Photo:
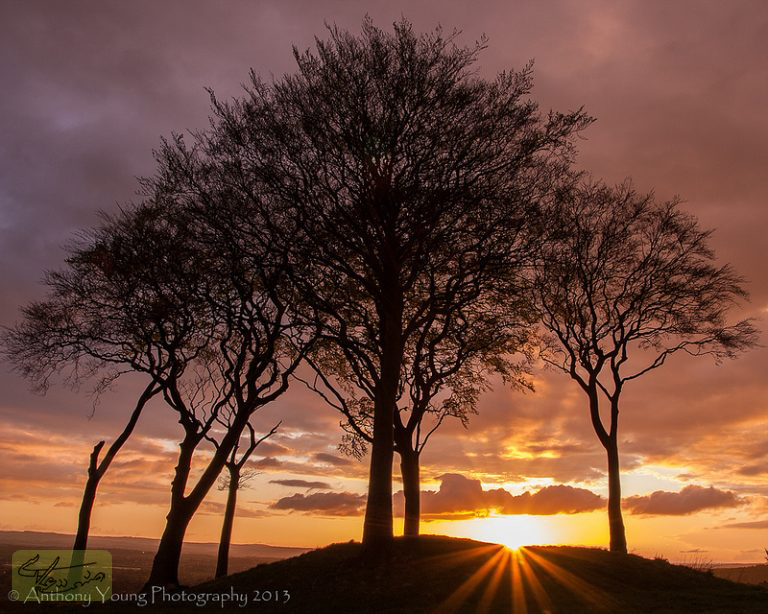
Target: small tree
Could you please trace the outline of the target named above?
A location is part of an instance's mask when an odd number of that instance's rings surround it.
[[[239,442],[233,448],[225,464],[227,474],[220,478],[219,490],[227,490],[227,497],[218,552],[215,577],[219,578],[227,575],[232,532],[236,509],[238,492],[249,481],[259,473],[254,470],[243,468],[258,445],[271,436],[278,430],[279,424],[274,427],[265,435],[257,439],[253,426],[248,422],[249,443],[246,448],[241,452]],[[218,447],[217,439],[211,439],[214,446]],[[229,427],[229,419],[224,426]]]
[[[708,242],[711,232],[700,229],[696,219],[680,210],[677,201],[657,203],[651,195],[639,195],[628,183],[612,188],[599,183],[583,182],[562,190],[550,216],[549,234],[543,240],[534,277],[533,294],[544,327],[548,334],[549,345],[543,357],[549,364],[568,374],[586,394],[592,425],[608,457],[610,550],[626,553],[626,540],[621,508],[618,438],[620,400],[625,384],[665,364],[669,356],[681,352],[694,356],[709,355],[718,360],[732,358],[756,342],[756,331],[748,319],[729,325],[726,320],[729,308],[746,296],[741,280],[729,266],[718,266]]]
[[[155,205],[146,202],[129,213],[123,212],[114,217],[106,216],[103,226],[84,234],[72,248],[65,269],[46,275],[49,297],[24,308],[22,321],[4,333],[2,345],[18,371],[42,391],[47,390],[52,378],[63,373],[65,382],[75,387],[90,379],[95,379],[97,394],[127,372],[141,372],[149,377],[124,428],[100,460],[99,455],[106,442],[100,441],[91,453],[73,550],[86,549],[92,511],[99,484],[117,454],[129,439],[148,401],[182,379],[190,364],[195,363],[209,343],[212,332],[209,310],[200,302],[202,271],[190,269],[189,262],[177,257],[189,249],[187,239],[162,222]]]
[[[295,53],[299,71],[267,86],[254,75],[245,100],[216,102],[215,140],[230,174],[230,189],[252,195],[249,201],[267,206],[267,212],[254,218],[272,225],[273,239],[289,255],[298,311],[307,321],[320,328],[322,341],[335,344],[372,408],[370,474],[362,542],[375,547],[392,539],[392,473],[395,411],[402,385],[407,352],[436,310],[447,316],[466,306],[467,299],[479,304],[492,275],[514,251],[507,242],[506,229],[516,227],[532,207],[538,189],[551,178],[553,166],[567,163],[572,136],[590,121],[582,112],[541,116],[529,98],[531,69],[501,74],[495,81],[480,80],[472,70],[483,43],[466,50],[440,32],[417,36],[405,20],[395,24],[393,33],[384,32],[366,21],[359,37],[332,27],[329,41],[317,41],[316,52]],[[242,232],[245,236],[255,228],[245,211]]]

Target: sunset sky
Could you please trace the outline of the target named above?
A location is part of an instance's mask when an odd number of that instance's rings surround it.
[[[579,143],[579,166],[612,183],[631,177],[640,190],[654,190],[661,200],[679,195],[704,226],[717,229],[711,241],[719,257],[745,277],[752,298],[733,317],[757,317],[765,330],[768,313],[768,5],[763,1],[682,0],[674,1],[561,0],[502,2],[206,1],[4,1],[0,9],[0,324],[13,324],[23,303],[43,296],[42,273],[62,265],[66,243],[81,229],[98,223],[97,210],[112,210],[135,197],[136,177],[153,173],[152,149],[169,133],[207,127],[209,86],[223,99],[238,94],[250,67],[266,78],[293,71],[292,44],[304,50],[329,22],[357,31],[366,12],[382,28],[404,15],[420,30],[461,28],[460,41],[469,45],[485,33],[490,40],[477,69],[485,77],[535,61],[535,98],[544,110],[581,108],[597,119]],[[630,552],[679,560],[761,561],[768,542],[768,346],[718,366],[707,359],[675,356],[661,369],[627,385],[620,427],[625,521]],[[564,543],[607,546],[605,454],[593,432],[581,390],[561,373],[537,370],[534,394],[507,390],[499,383],[483,397],[468,429],[446,422],[423,454],[423,532],[471,537],[515,546],[527,543]],[[281,430],[258,449],[251,467],[260,472],[241,495],[233,541],[312,547],[360,538],[368,465],[339,453],[339,416],[298,383],[278,401],[259,411],[255,423],[265,431],[282,419]],[[40,397],[5,362],[0,367],[0,529],[74,532],[89,451],[100,438],[110,442],[122,428],[143,380],[129,376],[95,406],[87,388],[71,392],[60,382]],[[163,528],[180,429],[169,410],[158,402],[152,406],[100,485],[91,533],[157,537]],[[216,541],[221,525],[224,493],[214,491],[187,533],[192,541]]]

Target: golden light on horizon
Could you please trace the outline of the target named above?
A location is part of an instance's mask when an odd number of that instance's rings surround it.
[[[513,551],[525,546],[544,545],[575,545],[591,547],[604,547],[608,541],[607,524],[602,509],[594,512],[574,514],[534,515],[521,514],[507,515],[495,513],[486,516],[460,520],[440,520],[426,523],[423,532],[470,539],[502,545]]]
[[[553,543],[553,536],[541,516],[523,515],[493,515],[486,518],[480,519],[469,528],[465,536],[482,541],[497,543],[505,546],[511,550],[517,550],[522,546]]]

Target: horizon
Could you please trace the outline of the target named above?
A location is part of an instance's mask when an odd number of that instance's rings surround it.
[[[706,552],[681,552],[690,556],[668,559],[671,564],[694,567],[703,565],[714,568],[721,567],[747,567],[754,566],[754,562],[719,561],[712,560],[706,557]],[[456,539],[465,539],[482,543],[502,546],[511,551],[519,550],[531,547],[546,547],[563,546],[577,548],[595,549],[607,551],[607,547],[598,547],[581,544],[564,544],[532,543],[517,547],[510,547],[500,542],[488,541],[466,537],[456,537]],[[231,547],[262,547],[279,549],[309,551],[320,549],[330,545],[350,543],[349,541],[335,542],[316,547],[288,546],[283,545],[257,542],[232,542]],[[98,540],[116,539],[121,540],[144,540],[159,541],[157,537],[151,537],[124,535],[95,535],[89,535],[89,539]],[[63,533],[47,531],[36,531],[26,530],[20,531],[0,530],[0,536],[9,533],[52,535],[73,539],[74,533]],[[218,547],[218,541],[197,541],[185,540],[185,546],[209,546],[213,548]],[[445,537],[445,535],[422,532],[423,537]],[[629,554],[639,555],[639,553],[630,550]],[[354,540],[350,540],[354,543],[359,543]]]

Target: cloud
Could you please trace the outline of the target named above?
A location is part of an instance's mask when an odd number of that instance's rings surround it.
[[[751,529],[768,529],[768,520],[762,520],[758,521],[744,522],[725,524],[718,528]]]
[[[295,511],[307,513],[317,513],[322,515],[339,516],[355,516],[361,514],[366,500],[366,496],[348,492],[330,493],[315,493],[307,495],[297,493],[288,497],[282,498],[269,506],[273,509]]]
[[[197,513],[204,515],[208,515],[221,516],[225,513],[226,507],[224,503],[212,501],[204,501]],[[240,505],[235,508],[235,516],[243,518],[261,518],[272,515],[264,510],[257,510]]]
[[[741,505],[745,502],[733,492],[720,490],[714,487],[706,487],[691,485],[684,487],[680,492],[656,491],[649,495],[628,497],[624,502],[624,507],[634,514],[643,515],[685,515],[694,513],[702,510],[735,507]]]
[[[509,496],[499,511],[506,514],[524,514],[549,515],[563,513],[572,514],[591,511],[605,507],[604,498],[586,489],[563,485],[551,485],[543,488],[533,493],[527,492],[517,496]],[[507,491],[500,491],[508,495]]]
[[[282,466],[282,462],[276,458],[270,457],[267,457],[257,460],[252,463],[253,466],[259,468],[277,468]]]
[[[332,476],[347,478],[354,477],[364,479],[367,475],[367,469],[364,464],[350,461],[327,454],[319,453],[316,459],[314,453],[310,455],[312,460],[308,462],[298,462],[271,457],[267,457],[249,462],[250,466],[266,473],[294,474],[300,476],[317,476],[325,478]]]
[[[278,443],[268,441],[264,441],[258,445],[258,450],[259,454],[269,457],[283,455],[287,454],[291,451],[284,446]]]
[[[270,483],[288,487],[292,487],[327,490],[332,489],[329,483],[317,481],[310,481],[299,479],[280,479],[278,480],[271,480]]]
[[[316,453],[313,455],[313,459],[318,462],[332,465],[337,466],[348,466],[354,464],[350,459],[344,458],[329,454],[325,453]]]
[[[440,487],[438,491],[422,491],[421,508],[426,517],[435,518],[444,515],[451,517],[456,514],[474,513],[484,515],[494,510],[498,513],[511,515],[516,514],[550,515],[563,513],[570,514],[592,511],[604,507],[605,501],[602,497],[588,490],[565,485],[555,485],[542,488],[534,492],[525,492],[519,495],[514,495],[504,489],[483,490],[481,482],[458,474],[445,474],[439,477]],[[402,515],[404,499],[401,491],[396,494],[396,503],[398,510]]]
[[[764,474],[768,473],[768,462],[764,462],[759,464],[747,465],[739,469],[737,473],[744,476],[755,476]]]

